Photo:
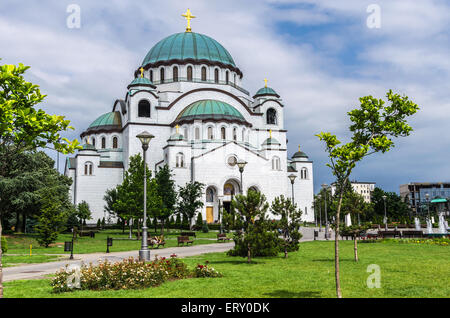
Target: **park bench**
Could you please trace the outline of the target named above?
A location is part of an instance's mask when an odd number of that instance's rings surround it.
[[[192,236],[196,238],[196,233],[194,232],[181,232],[180,235],[183,236]]]
[[[221,233],[223,234],[217,234],[217,239],[219,242],[222,241],[227,241],[232,239],[230,238],[228,238],[225,233]]]
[[[159,248],[159,246],[163,246],[164,248],[165,243],[166,243],[163,236],[159,237],[154,237],[150,238],[147,240],[148,244],[148,246],[151,246],[153,248],[156,244],[156,248]]]
[[[178,247],[181,243],[182,244],[184,245],[186,242],[187,246],[190,242],[192,245],[193,241],[194,240],[190,240],[189,236],[178,236],[177,239]]]
[[[87,236],[92,237],[90,238],[95,238],[95,231],[79,231],[78,233],[80,237]]]
[[[393,238],[397,237],[401,237],[401,232],[399,231],[378,231],[378,235],[382,237],[382,238],[393,237]]]
[[[409,238],[415,237],[419,237],[422,238],[423,236],[423,231],[417,231],[410,230],[406,231],[402,231],[402,237]]]

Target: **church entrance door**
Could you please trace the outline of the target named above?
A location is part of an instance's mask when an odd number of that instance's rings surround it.
[[[206,207],[206,220],[208,224],[213,223],[214,219],[213,214],[213,207]]]

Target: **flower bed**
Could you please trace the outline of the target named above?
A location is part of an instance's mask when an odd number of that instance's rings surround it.
[[[89,264],[89,266],[83,265],[79,268],[69,268],[66,264],[66,267],[57,272],[51,282],[52,290],[57,293],[71,291],[78,289],[85,290],[98,290],[139,289],[160,286],[164,281],[194,277],[219,277],[223,276],[212,268],[207,268],[204,272],[203,276],[198,276],[196,267],[193,272],[188,269],[187,265],[174,254],[168,259],[163,257],[159,258],[156,257],[154,261],[146,263],[133,258],[126,259],[121,262],[111,263],[106,260],[96,265]]]
[[[198,264],[196,268],[194,270],[194,276],[199,278],[212,277],[222,277],[223,275],[217,271],[212,267],[207,266],[208,262],[207,260],[205,265]]]
[[[368,240],[362,240],[359,242],[364,243],[388,243],[393,242],[391,243],[411,244],[422,244],[433,245],[446,246],[450,246],[450,239],[446,238],[438,238],[428,239],[420,238],[415,239],[413,238],[409,239],[380,239],[376,240],[372,239]]]

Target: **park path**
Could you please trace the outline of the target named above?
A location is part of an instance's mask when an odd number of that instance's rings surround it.
[[[30,279],[37,279],[44,278],[45,275],[52,274],[67,265],[80,265],[83,263],[87,264],[107,260],[113,262],[120,261],[123,259],[131,257],[138,258],[138,251],[127,251],[123,252],[100,253],[80,254],[74,254],[74,260],[67,259],[60,261],[35,264],[23,265],[3,268],[3,281],[7,282],[8,281]],[[181,247],[175,247],[151,250],[151,260],[157,255],[160,257],[170,257],[170,255],[175,254],[179,257],[183,257],[199,255],[207,253],[219,252],[223,252],[227,251],[233,247],[235,243],[217,243],[213,244],[205,244]]]
[[[27,264],[16,266],[3,268],[3,281],[9,281],[31,279],[38,279],[43,278],[47,275],[52,274],[67,265],[80,265],[83,263],[87,264],[91,263],[95,264],[101,261],[107,260],[113,262],[120,261],[125,258],[134,257],[138,258],[138,251],[131,251],[104,253],[74,254],[74,260],[68,259],[67,254],[65,259],[59,261],[35,264]],[[170,257],[170,255],[175,254],[179,257],[185,257],[199,255],[207,253],[219,252],[223,252],[227,251],[233,247],[235,243],[223,243],[205,244],[189,246],[158,249],[151,249],[151,260],[157,255],[160,257]],[[300,229],[303,236],[301,241],[312,241],[314,238],[313,232],[319,228],[308,227],[304,227]],[[318,240],[324,240],[324,228],[319,234]],[[331,237],[334,239],[334,232]]]

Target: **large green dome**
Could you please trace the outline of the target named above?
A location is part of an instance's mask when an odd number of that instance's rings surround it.
[[[207,120],[216,121],[235,122],[246,125],[250,125],[245,119],[241,113],[235,108],[229,104],[221,101],[208,99],[206,100],[200,100],[193,103],[188,106],[180,112],[173,124],[181,124],[189,122],[193,122],[195,120]]]
[[[227,50],[222,45],[212,38],[202,34],[191,32],[184,32],[171,35],[158,42],[148,53],[144,59],[142,65],[143,66],[160,62],[164,62],[180,60],[191,60],[199,62],[205,61],[216,62],[236,67],[233,59]]]

